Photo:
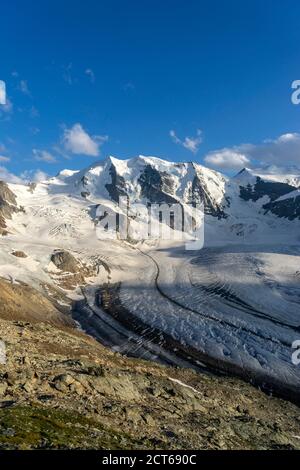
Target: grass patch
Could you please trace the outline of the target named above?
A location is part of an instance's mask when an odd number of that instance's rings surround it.
[[[135,439],[124,433],[106,428],[97,422],[75,413],[57,409],[48,409],[32,406],[18,406],[7,409],[0,410],[0,449],[105,449],[131,449],[150,448],[150,443],[143,439],[139,440]]]

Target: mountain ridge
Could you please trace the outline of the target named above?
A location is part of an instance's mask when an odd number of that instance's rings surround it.
[[[291,345],[298,331],[297,309],[298,283],[299,230],[298,193],[287,183],[265,181],[256,176],[252,184],[245,184],[193,163],[172,163],[150,158],[134,160],[119,161],[108,159],[77,172],[64,170],[58,177],[33,185],[7,184],[15,210],[6,219],[6,236],[0,237],[0,276],[13,284],[25,283],[59,306],[68,310],[70,303],[86,298],[88,285],[88,302],[100,333],[114,341],[112,347],[121,352],[125,343],[135,350],[138,339],[132,340],[132,332],[121,321],[128,311],[151,330],[161,331],[170,337],[179,351],[179,342],[188,345],[198,359],[205,358],[223,370],[246,374],[250,371],[259,383],[263,382],[292,394],[300,376],[290,363]],[[130,231],[123,240],[117,231],[112,239],[97,237],[98,211],[99,205],[112,209],[116,215],[123,209],[118,207],[117,200],[120,195],[140,204],[162,203],[167,204],[179,203],[182,208],[203,201],[205,210],[204,231],[204,249],[191,252],[185,250],[184,243],[149,238],[141,232],[140,220],[133,215],[129,216]],[[109,289],[103,288],[101,296],[97,293],[97,287],[109,285]],[[89,321],[89,311],[85,304],[83,313]],[[111,297],[110,311],[103,309]],[[111,336],[111,326],[119,331]],[[296,195],[279,200],[285,194]]]
[[[139,156],[122,160],[112,156],[96,162],[81,170],[62,170],[57,176],[46,181],[50,185],[65,186],[85,197],[109,199],[117,203],[120,196],[128,196],[133,202],[172,203],[180,202],[189,203],[203,202],[206,214],[221,218],[236,214],[230,214],[230,200],[238,198],[255,201],[262,200],[266,195],[270,200],[264,200],[259,209],[279,217],[285,217],[293,220],[298,217],[297,209],[299,202],[295,200],[295,211],[291,210],[290,201],[285,215],[283,202],[280,214],[268,203],[273,202],[300,187],[300,172],[296,174],[296,169],[285,169],[294,173],[280,174],[278,167],[276,175],[273,168],[267,167],[260,169],[243,168],[236,176],[229,177],[196,162],[174,162],[155,157]]]

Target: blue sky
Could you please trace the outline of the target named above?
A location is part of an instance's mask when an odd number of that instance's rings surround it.
[[[199,161],[222,171],[233,172],[245,164],[297,164],[300,152],[300,107],[291,103],[291,83],[300,78],[299,46],[300,42],[300,4],[298,0],[202,0],[127,1],[75,0],[6,0],[1,3],[0,53],[0,78],[6,82],[8,104],[0,107],[0,165],[16,175],[39,169],[52,175],[63,168],[81,168],[110,154],[124,158],[139,154],[152,155],[178,161]]]

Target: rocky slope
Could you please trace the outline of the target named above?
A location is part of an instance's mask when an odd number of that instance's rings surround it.
[[[300,409],[287,402],[267,396],[258,390],[236,379],[198,374],[190,370],[168,368],[149,362],[125,358],[105,348],[91,338],[71,327],[63,325],[69,321],[62,321],[58,327],[56,318],[49,318],[45,321],[24,321],[23,316],[16,313],[14,320],[3,320],[3,295],[1,290],[0,324],[1,338],[6,343],[7,363],[0,365],[0,449],[90,448],[105,449],[300,449],[299,429],[300,425]],[[39,302],[39,293],[33,300],[33,306]],[[25,288],[23,299],[27,298],[28,292]]]
[[[1,300],[0,313],[1,319],[6,319],[12,321],[16,319],[25,321],[36,322],[40,321],[47,322],[56,325],[74,325],[71,319],[64,315],[53,304],[46,296],[24,283],[12,283],[4,279],[0,279]]]

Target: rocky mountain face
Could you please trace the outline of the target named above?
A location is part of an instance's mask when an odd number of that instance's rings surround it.
[[[11,191],[6,183],[0,180],[0,235],[7,235],[7,229],[6,220],[11,218],[13,213],[17,212],[18,208],[17,207],[16,198],[15,194]]]
[[[203,203],[206,215],[219,219],[224,219],[232,217],[241,217],[238,208],[255,215],[270,213],[276,216],[290,220],[299,219],[299,214],[297,209],[299,202],[292,194],[300,185],[300,177],[285,175],[278,176],[259,174],[247,169],[242,170],[236,177],[230,178],[196,163],[173,163],[152,157],[138,157],[123,161],[110,157],[80,172],[72,172],[64,171],[52,180],[52,184],[64,184],[66,190],[71,193],[75,192],[91,201],[99,198],[117,202],[120,197],[128,197],[131,202],[162,203],[171,204],[175,203],[190,204]],[[257,203],[254,211],[252,202]],[[285,204],[281,199],[285,195]],[[290,193],[292,198],[287,197]]]
[[[92,200],[98,197],[116,202],[122,197],[126,196],[133,202],[165,203],[170,204],[175,203],[190,204],[203,202],[206,213],[219,217],[223,217],[223,209],[228,203],[223,201],[226,179],[222,175],[195,163],[172,163],[153,157],[139,157],[126,160],[120,160],[110,157],[80,172],[73,172],[63,171],[55,178],[49,181],[49,183],[66,185],[68,192],[74,191]]]
[[[283,196],[266,204],[262,207],[268,212],[269,211],[281,218],[287,218],[290,220],[300,219],[300,189],[294,190],[284,194]]]
[[[240,192],[239,197],[245,201],[261,202],[263,213],[272,213],[278,217],[290,220],[300,219],[299,214],[299,194],[298,189],[300,186],[300,177],[290,177],[287,175],[262,175],[256,174],[252,171],[244,168],[235,178],[235,179],[239,185]]]

